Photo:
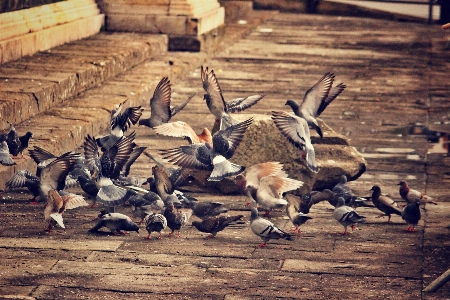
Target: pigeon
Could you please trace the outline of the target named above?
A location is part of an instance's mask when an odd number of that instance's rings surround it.
[[[332,87],[335,76],[333,73],[327,72],[318,82],[305,93],[302,103],[299,105],[296,101],[291,99],[287,101],[285,105],[289,105],[292,109],[295,115],[306,120],[309,126],[311,126],[319,135],[322,139],[323,134],[319,125],[316,119],[325,109],[346,87],[342,82],[336,86]]]
[[[54,224],[58,224],[61,228],[65,229],[62,216],[65,210],[72,209],[83,206],[87,206],[88,204],[82,196],[71,194],[67,194],[61,197],[57,190],[49,190],[48,193],[46,206],[44,210],[44,218],[48,223],[48,227],[44,230],[48,232],[51,231]]]
[[[162,237],[161,231],[165,229],[167,226],[167,221],[164,215],[156,213],[151,213],[146,216],[144,220],[147,232],[148,232],[148,237],[147,235],[146,239],[150,239],[151,233],[154,232],[158,232],[159,234],[158,239],[161,239]]]
[[[292,200],[294,200],[292,198],[288,198],[288,203],[286,207],[286,212],[291,222],[292,222],[294,226],[295,227],[291,228],[291,232],[296,232],[299,236],[301,233],[300,226],[310,219],[312,219],[312,217],[308,216],[309,215],[303,213],[296,209],[295,204]]]
[[[89,207],[92,208],[95,206],[95,200],[99,191],[99,188],[94,180],[84,176],[78,176],[78,181],[82,190],[92,199],[94,200],[94,203]]]
[[[376,208],[377,208],[384,213],[380,215],[377,218],[388,216],[388,221],[386,222],[390,223],[391,215],[392,214],[396,214],[401,216],[402,212],[402,211],[398,206],[396,202],[390,198],[386,196],[381,195],[381,189],[379,186],[375,185],[371,188],[372,194],[372,198],[371,196],[372,201]]]
[[[191,168],[212,171],[207,181],[219,181],[226,177],[238,175],[244,171],[246,167],[231,163],[228,159],[232,157],[236,149],[239,145],[247,129],[252,122],[253,118],[247,120],[222,130],[217,131],[213,136],[213,146],[208,143],[204,144],[196,144],[181,146],[177,148],[168,149],[160,151],[164,158],[170,162],[185,168]]]
[[[251,212],[250,227],[254,234],[260,236],[263,242],[257,246],[260,248],[265,247],[267,242],[271,239],[279,239],[292,240],[291,234],[290,235],[279,228],[274,224],[270,221],[259,216],[257,208],[252,208]]]
[[[7,166],[11,166],[16,164],[12,158],[10,156],[10,152],[6,139],[7,139],[6,135],[0,134],[0,163],[3,165]]]
[[[286,199],[288,203],[288,205],[290,204],[295,207],[294,208],[296,212],[300,212],[305,215],[308,214],[312,205],[312,200],[311,193],[306,193],[299,196],[292,195],[292,194],[287,193],[283,195],[285,200]]]
[[[164,207],[164,203],[160,196],[153,192],[150,191],[143,195],[138,194],[133,196],[128,199],[129,204],[130,204],[133,215],[136,218],[142,219],[138,223],[140,224],[148,214],[152,213],[156,211],[163,213],[165,208]]]
[[[21,157],[21,158],[25,159],[23,152],[28,146],[29,142],[29,139],[32,138],[33,134],[32,132],[26,132],[26,134],[22,136],[18,136],[18,135],[14,126],[10,122],[10,130],[7,135],[6,143],[8,144],[9,151],[13,158],[17,158],[20,153]]]
[[[152,172],[154,180],[155,187],[159,196],[163,199],[165,199],[170,195],[174,193],[174,187],[167,171],[164,166],[163,166],[156,165],[152,167]]]
[[[151,114],[150,118],[144,119],[141,118],[139,121],[139,126],[142,125],[152,128],[161,124],[169,122],[172,117],[174,116],[186,106],[193,97],[194,96],[189,97],[186,101],[172,108],[170,105],[171,103],[171,88],[170,81],[167,77],[163,77],[155,89],[153,96],[150,100],[150,106]]]
[[[169,201],[165,203],[164,217],[166,218],[167,222],[167,226],[171,229],[171,233],[169,233],[169,237],[173,235],[174,231],[178,231],[178,232],[177,236],[180,237],[180,231],[182,227],[186,224],[190,217],[192,213],[192,211],[184,212],[177,212],[174,207],[174,204],[170,201]]]
[[[344,225],[344,232],[342,232],[342,236],[348,233],[347,228],[350,224],[353,231],[354,229],[354,224],[359,223],[364,223],[365,221],[365,217],[358,214],[354,209],[349,206],[345,205],[345,200],[343,197],[339,197],[337,206],[334,210],[333,215],[334,219],[336,219],[343,227]]]
[[[128,159],[120,172],[119,178],[121,178],[129,176],[130,169],[132,165],[133,164],[134,164],[138,157],[145,151],[147,147],[134,147]]]
[[[53,162],[57,157],[57,156],[44,149],[37,146],[33,146],[35,148],[28,150],[30,157],[34,160],[37,165],[36,174],[36,176],[40,176],[40,173],[42,169],[46,167],[49,163]]]
[[[356,197],[358,196],[354,195],[351,189],[347,184],[347,179],[346,175],[341,175],[339,182],[332,188],[331,192],[327,189],[322,192],[333,195],[334,196],[327,199],[329,203],[335,207],[338,203],[339,197],[344,197],[346,205],[354,208],[363,206],[366,207],[374,207],[370,202],[368,198]]]
[[[420,200],[415,200],[417,201],[412,202],[405,206],[401,214],[403,220],[407,221],[408,226],[406,230],[411,232],[415,232],[416,231],[415,227],[418,223],[421,218],[421,214],[419,206],[420,206]]]
[[[88,231],[92,233],[96,232],[103,227],[107,227],[114,235],[121,234],[125,234],[129,231],[134,231],[139,232],[139,226],[133,222],[129,217],[123,214],[119,213],[103,213],[99,215],[100,221],[93,227]]]
[[[409,203],[413,203],[417,200],[419,200],[421,205],[422,204],[428,203],[436,205],[438,204],[433,200],[433,198],[426,195],[416,190],[410,188],[406,182],[405,181],[401,181],[397,184],[400,186],[399,191],[400,195],[403,199]]]
[[[99,201],[111,209],[115,206],[122,204],[131,196],[137,193],[132,190],[128,190],[117,186],[111,181],[118,178],[123,167],[127,162],[132,151],[132,143],[135,137],[135,133],[134,132],[128,136],[123,136],[109,149],[102,148],[102,154],[100,157],[99,154],[98,147],[95,139],[89,135],[85,138],[84,149],[86,165],[87,165],[93,175],[97,185],[99,188],[94,204],[97,199]]]
[[[214,238],[218,232],[223,230],[230,225],[237,224],[237,220],[238,221],[243,218],[243,215],[239,215],[235,216],[215,216],[204,219],[201,221],[192,221],[192,225],[198,230],[205,233],[209,233],[211,234],[205,238]]]
[[[154,127],[155,132],[167,136],[178,137],[182,137],[188,140],[189,144],[208,143],[212,144],[212,137],[211,133],[208,128],[204,128],[200,134],[196,134],[192,127],[186,123],[181,121],[176,121],[178,122],[165,123]]]
[[[26,187],[34,197],[29,200],[31,201],[36,201],[36,198],[40,195],[39,191],[40,179],[36,176],[27,170],[19,170],[5,183],[6,190],[10,190],[16,188],[21,188]]]
[[[110,124],[110,134],[107,135],[101,138],[96,139],[98,146],[103,148],[108,149],[114,145],[124,134],[131,125],[135,125],[139,120],[141,116],[144,109],[139,106],[133,107],[129,107],[123,110],[124,105],[127,100],[126,100],[121,103],[117,109],[113,109],[111,113]]]
[[[204,95],[204,99],[210,111],[215,117],[216,123],[220,123],[219,128],[222,130],[238,123],[238,121],[232,118],[229,114],[230,113],[242,111],[254,105],[265,96],[264,94],[234,99],[226,102],[223,97],[222,92],[214,72],[213,70],[209,71],[207,66],[205,69],[201,65],[201,78],[203,87],[206,92]]]
[[[310,131],[306,120],[300,117],[283,112],[272,111],[272,118],[276,126],[285,137],[296,147],[305,152],[303,155],[306,160],[307,166],[312,172],[317,173],[318,171],[318,167],[315,158],[315,151],[310,139]]]
[[[192,209],[192,214],[197,217],[204,220],[204,219],[216,216],[222,213],[228,212],[229,209],[223,206],[223,203],[219,202],[215,202],[207,201],[208,202],[190,201],[190,200],[186,198],[185,203],[186,203],[188,208]]]

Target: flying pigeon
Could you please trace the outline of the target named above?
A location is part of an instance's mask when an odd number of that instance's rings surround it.
[[[302,103],[299,105],[296,101],[291,99],[287,101],[285,105],[289,105],[292,109],[295,115],[306,120],[309,126],[315,129],[321,138],[323,137],[321,129],[316,119],[325,109],[346,87],[342,82],[336,86],[332,87],[335,76],[333,73],[328,72],[312,87],[305,93]]]
[[[94,203],[89,207],[92,208],[95,206],[95,200],[99,191],[99,188],[94,180],[84,176],[78,176],[78,181],[82,190],[92,199],[94,200]]]
[[[189,124],[181,121],[166,123],[154,127],[155,132],[167,136],[178,137],[182,137],[188,140],[190,145],[191,144],[204,143],[208,142],[208,143],[212,144],[212,137],[211,133],[208,128],[204,128],[200,134],[196,134],[196,133]]]
[[[286,207],[286,212],[291,222],[292,222],[294,226],[295,227],[291,228],[291,232],[297,232],[298,235],[302,234],[301,233],[300,226],[306,222],[308,220],[313,218],[309,216],[308,215],[303,213],[296,209],[295,204],[292,200],[294,200],[292,198],[288,198],[288,203]]]
[[[310,139],[310,131],[306,120],[300,117],[283,112],[272,111],[272,117],[273,121],[276,126],[285,137],[296,147],[305,152],[304,157],[306,161],[308,167],[312,172],[317,173],[319,169],[315,160],[315,151]]]
[[[154,232],[158,232],[159,234],[158,239],[161,239],[162,237],[161,231],[165,229],[167,226],[167,221],[164,215],[156,213],[151,213],[146,216],[144,220],[146,228],[146,229],[148,233],[147,239],[150,239],[151,233]]]
[[[48,232],[51,231],[54,224],[58,224],[61,228],[65,229],[62,216],[65,210],[72,209],[83,206],[87,206],[88,204],[82,196],[71,194],[67,194],[62,196],[55,190],[49,190],[48,193],[46,206],[44,210],[44,218],[48,223],[48,227],[44,230]]]
[[[247,120],[222,130],[217,131],[213,136],[213,146],[208,143],[204,144],[196,144],[181,146],[177,148],[162,150],[159,152],[170,162],[185,168],[191,168],[212,171],[208,179],[210,181],[219,181],[226,177],[238,175],[244,171],[245,167],[235,164],[228,161],[233,155],[236,149],[239,145],[247,129],[252,122],[253,118]]]
[[[390,223],[391,215],[392,214],[402,215],[402,210],[400,209],[395,201],[390,198],[386,196],[381,195],[381,189],[379,186],[375,185],[371,188],[372,194],[372,198],[371,196],[372,201],[376,208],[377,208],[384,213],[380,215],[377,218],[388,216],[388,223]]]
[[[180,231],[182,227],[186,224],[190,217],[192,213],[192,211],[184,212],[177,212],[174,207],[174,204],[170,201],[166,202],[165,201],[165,205],[164,216],[167,221],[167,226],[171,229],[171,233],[169,233],[169,237],[173,235],[174,231],[178,231],[178,235],[176,236],[180,237]]]
[[[109,149],[102,148],[102,154],[100,157],[99,154],[98,147],[95,139],[89,135],[85,139],[84,147],[85,159],[86,164],[95,178],[99,191],[95,199],[112,209],[114,206],[123,204],[129,197],[135,194],[135,192],[131,190],[127,190],[113,184],[112,179],[118,179],[124,165],[125,165],[129,158],[133,148],[132,144],[136,134],[134,132],[128,136],[123,136]]]
[[[194,96],[189,97],[186,101],[172,108],[170,105],[171,103],[171,86],[170,81],[167,77],[163,77],[155,89],[153,96],[150,100],[150,106],[151,114],[150,118],[144,119],[141,118],[139,121],[139,126],[144,125],[151,128],[169,122],[171,118],[184,108],[187,104]]]
[[[413,203],[417,200],[419,200],[421,204],[428,203],[436,205],[438,204],[433,200],[433,198],[426,195],[418,191],[419,190],[411,189],[409,186],[405,181],[401,181],[397,184],[400,186],[399,191],[400,195],[403,199],[409,203]]]
[[[139,120],[141,116],[144,109],[139,106],[133,107],[129,107],[123,110],[124,105],[127,100],[126,100],[121,103],[117,109],[113,109],[111,113],[110,124],[110,134],[107,135],[101,138],[96,139],[98,145],[103,148],[108,149],[114,145],[124,134],[131,125],[135,125]]]
[[[201,65],[201,78],[203,87],[206,92],[204,95],[204,99],[210,111],[215,116],[216,123],[220,123],[220,131],[238,123],[238,121],[232,118],[229,114],[230,113],[242,111],[254,105],[265,96],[264,94],[234,99],[229,101],[225,101],[217,79],[213,70],[209,71],[207,66],[205,69]]]
[[[215,216],[207,218],[201,221],[193,221],[192,224],[196,229],[202,232],[209,233],[211,234],[205,238],[214,238],[218,232],[223,230],[227,227],[231,225],[236,224],[244,215],[239,215],[235,216]]]
[[[40,173],[42,169],[46,167],[49,163],[53,162],[57,157],[57,156],[44,149],[37,146],[34,146],[34,148],[28,150],[30,157],[34,160],[37,165],[36,176],[40,176]]]
[[[125,234],[129,231],[134,231],[139,232],[139,226],[133,222],[129,217],[123,214],[119,213],[106,213],[99,215],[100,221],[93,227],[88,232],[96,232],[103,227],[107,227],[114,235],[121,234]]]
[[[204,219],[216,216],[222,213],[228,212],[229,209],[223,206],[223,203],[219,202],[214,202],[208,201],[206,202],[192,201],[186,198],[185,203],[186,203],[188,208],[192,209],[192,214],[199,218],[204,220]]]
[[[354,229],[354,224],[359,223],[364,223],[365,221],[365,217],[358,214],[354,209],[349,206],[345,205],[345,200],[343,197],[339,197],[338,202],[338,204],[335,209],[333,213],[333,217],[343,226],[344,226],[344,232],[342,232],[343,235],[347,234],[347,228],[350,224],[353,231]]]
[[[3,165],[7,166],[11,166],[16,164],[10,156],[10,152],[6,139],[7,139],[6,135],[0,134],[0,163]]]
[[[29,142],[29,139],[32,138],[33,134],[32,132],[26,132],[26,134],[22,136],[18,136],[18,135],[14,126],[10,122],[10,130],[7,135],[6,143],[8,144],[9,151],[13,158],[17,158],[19,154],[21,154],[21,158],[25,159],[23,152],[28,146]]]
[[[281,238],[287,240],[292,240],[291,234],[290,235],[279,228],[274,224],[268,220],[263,218],[258,215],[258,211],[256,208],[252,208],[251,212],[250,227],[253,233],[261,237],[263,242],[257,246],[262,247],[266,246],[266,243],[271,239],[279,239]]]
[[[407,231],[414,232],[416,231],[415,227],[418,223],[421,218],[421,214],[419,206],[420,206],[420,200],[415,200],[417,201],[412,202],[405,206],[401,214],[402,218],[402,219],[406,221],[408,225]]]

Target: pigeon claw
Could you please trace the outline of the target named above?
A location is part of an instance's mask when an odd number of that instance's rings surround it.
[[[264,242],[260,244],[256,247],[258,248],[262,248],[266,246],[266,243]]]
[[[211,234],[207,236],[204,238],[207,239],[215,238],[215,235],[213,234]]]
[[[95,207],[95,203],[93,203],[88,207],[91,209]]]
[[[416,232],[416,229],[412,226],[408,226],[408,229],[407,227],[406,231],[411,232]]]

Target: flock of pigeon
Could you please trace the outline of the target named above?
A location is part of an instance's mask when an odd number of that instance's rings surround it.
[[[339,183],[332,190],[314,191],[299,198],[289,193],[302,186],[304,182],[289,178],[280,162],[266,162],[250,166],[235,165],[230,160],[252,122],[252,118],[241,122],[232,117],[232,113],[244,110],[258,103],[265,95],[257,95],[225,101],[214,71],[201,67],[201,80],[205,91],[204,99],[210,111],[215,116],[216,133],[205,128],[199,135],[184,121],[170,122],[171,118],[184,108],[192,98],[175,107],[171,107],[171,84],[166,76],[159,82],[150,101],[151,116],[146,119],[141,118],[144,109],[140,106],[125,108],[126,100],[111,112],[110,133],[99,138],[87,135],[83,147],[85,153],[68,152],[58,156],[36,146],[28,151],[30,156],[37,164],[36,174],[26,170],[19,171],[6,182],[6,190],[26,187],[34,195],[31,200],[45,203],[44,216],[49,232],[56,224],[65,229],[62,214],[66,210],[89,205],[83,196],[68,192],[70,188],[79,186],[92,200],[91,208],[99,201],[104,207],[98,217],[98,223],[88,231],[95,232],[105,226],[115,234],[139,230],[139,225],[144,221],[149,239],[153,232],[160,233],[166,228],[179,233],[193,214],[197,219],[191,225],[213,237],[228,226],[236,224],[244,224],[243,215],[232,216],[224,215],[228,210],[221,202],[203,202],[177,190],[189,181],[191,169],[210,171],[208,181],[218,181],[232,177],[240,191],[250,199],[245,206],[251,206],[250,229],[263,240],[259,247],[263,247],[271,239],[292,239],[292,235],[282,230],[269,220],[259,215],[258,208],[265,211],[266,218],[273,209],[286,209],[287,215],[294,226],[290,231],[300,233],[299,227],[309,219],[308,212],[313,204],[326,200],[335,207],[333,216],[344,228],[343,234],[348,234],[347,227],[364,222],[366,218],[355,211],[358,206],[374,206],[390,219],[392,214],[400,215],[408,224],[408,231],[415,231],[415,226],[421,218],[419,205],[423,203],[436,203],[429,197],[409,187],[405,181],[400,181],[400,195],[408,204],[402,209],[390,198],[382,194],[379,186],[373,186],[371,200],[373,204],[368,204],[368,199],[355,196],[346,184],[347,178],[343,174]],[[316,119],[335,98],[347,87],[343,83],[333,86],[335,75],[329,71],[312,87],[306,92],[301,104],[289,99],[286,103],[294,113],[272,111],[272,120],[283,136],[299,149],[299,153],[311,171],[318,172],[313,145],[310,139],[310,126],[322,137],[322,131]],[[176,148],[159,150],[159,155],[179,168],[169,168],[135,143],[136,133],[125,135],[126,130],[136,124],[151,127],[157,134],[185,138],[190,143]],[[7,166],[14,165],[14,161],[28,146],[32,133],[28,132],[20,137],[11,123],[9,133],[0,134],[0,163]],[[150,178],[140,178],[130,176],[130,168],[142,153],[156,161]],[[137,224],[127,215],[115,212],[115,206],[130,205],[134,218],[141,218]],[[149,184],[148,190],[142,187]]]

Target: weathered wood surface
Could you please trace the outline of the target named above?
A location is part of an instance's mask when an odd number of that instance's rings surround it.
[[[392,217],[393,224],[386,224],[386,218],[378,219],[379,212],[372,208],[361,208],[359,212],[367,217],[367,222],[348,236],[340,236],[341,227],[332,217],[332,207],[325,202],[313,207],[310,214],[314,218],[303,226],[303,235],[294,241],[270,241],[266,249],[254,249],[260,241],[248,228],[249,212],[244,209],[245,197],[202,194],[193,194],[201,201],[212,200],[221,201],[233,208],[231,214],[244,214],[247,221],[245,225],[224,230],[214,239],[204,240],[205,235],[188,226],[182,231],[182,238],[165,238],[158,240],[144,240],[145,230],[125,236],[115,236],[108,234],[87,234],[99,210],[83,208],[65,212],[66,232],[58,229],[48,234],[44,233],[43,207],[29,205],[26,194],[8,193],[3,196],[0,207],[0,295],[24,295],[40,299],[56,298],[61,299],[141,299],[147,297],[154,299],[196,298],[201,299],[388,299],[448,299],[450,287],[445,286],[435,294],[424,294],[420,291],[448,268],[450,254],[448,225],[450,212],[448,171],[449,159],[441,154],[427,154],[428,144],[425,136],[414,136],[406,134],[412,123],[428,124],[448,119],[449,92],[448,71],[448,52],[443,51],[444,39],[440,27],[366,19],[279,14],[255,28],[246,37],[226,47],[207,62],[208,67],[214,69],[226,99],[262,92],[268,94],[259,104],[245,112],[265,114],[272,110],[287,110],[284,104],[288,98],[301,99],[305,91],[327,71],[335,72],[337,81],[344,81],[348,87],[321,117],[337,131],[349,137],[352,143],[368,160],[368,171],[350,185],[356,193],[365,196],[374,183],[395,199],[399,199],[397,182],[402,179],[436,199],[440,205],[426,207],[416,233],[405,232],[406,224],[397,216]],[[202,99],[199,66],[181,79],[174,80],[172,103],[177,104],[193,93],[198,94],[175,119],[189,122],[197,131],[206,126],[211,127],[214,121]],[[137,144],[148,147],[152,154],[158,149],[182,145],[184,141],[157,136],[148,128],[136,127]],[[171,72],[200,54],[169,53],[161,59],[172,63]],[[134,175],[149,176],[152,164],[147,157],[140,157],[132,170]],[[270,220],[288,231],[291,225],[283,212],[275,212]],[[57,241],[74,242],[72,247],[56,247]],[[118,211],[130,213],[129,207],[119,207]],[[103,240],[105,249],[96,249]],[[18,239],[18,245],[11,244],[11,239]],[[161,64],[161,72],[169,66]],[[32,240],[33,247],[27,245]]]

